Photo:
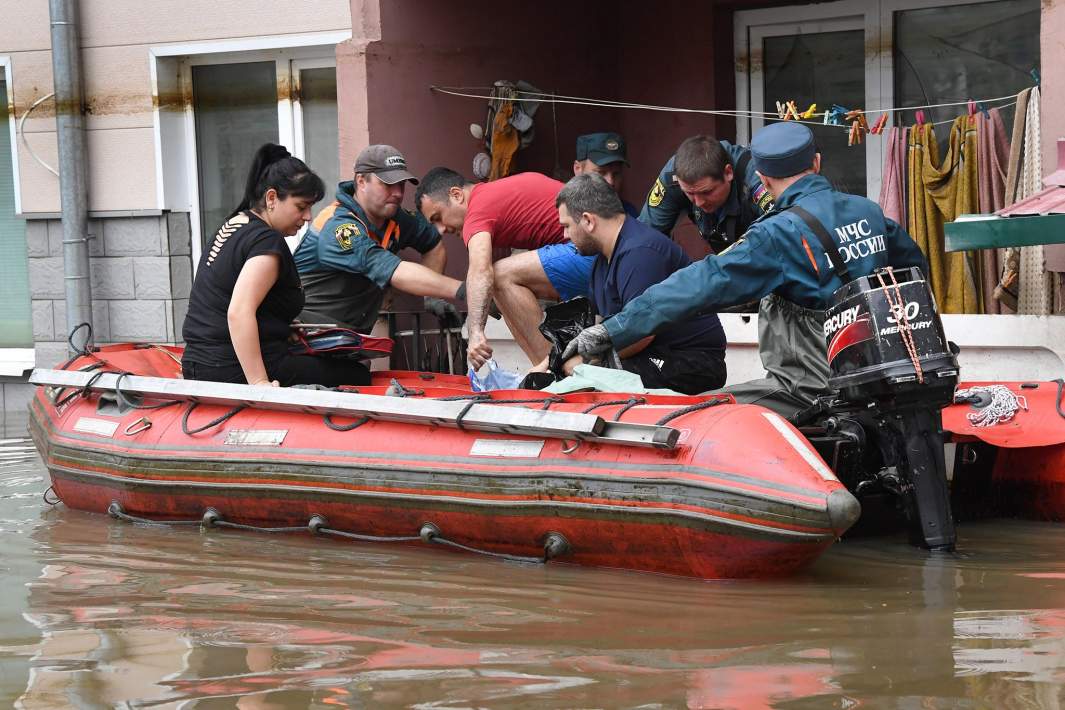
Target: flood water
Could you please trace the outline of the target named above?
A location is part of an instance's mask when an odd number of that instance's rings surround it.
[[[893,537],[842,542],[799,578],[770,582],[709,582],[562,565],[528,566],[443,550],[231,531],[137,526],[44,503],[48,475],[26,439],[0,444],[0,707],[324,708],[341,707],[786,708],[1058,708],[1065,693],[1065,525],[998,520],[961,526],[958,556],[929,555]]]

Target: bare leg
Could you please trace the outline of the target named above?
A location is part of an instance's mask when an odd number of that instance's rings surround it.
[[[493,296],[515,340],[533,364],[541,362],[550,353],[550,343],[538,332],[543,316],[537,298],[557,299],[558,295],[548,280],[540,261],[539,255],[533,250],[505,258],[493,264],[495,276]]]

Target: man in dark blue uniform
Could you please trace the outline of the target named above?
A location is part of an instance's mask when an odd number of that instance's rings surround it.
[[[576,143],[576,156],[573,168],[574,176],[589,173],[600,174],[619,196],[623,185],[624,170],[628,165],[626,145],[624,139],[619,134],[611,132],[600,132],[578,136]],[[637,218],[639,211],[635,206],[622,199],[622,203],[625,213]]]
[[[752,162],[775,202],[774,211],[755,223],[735,245],[677,272],[626,305],[621,313],[581,332],[564,354],[588,357],[611,348],[624,348],[668,325],[682,323],[700,313],[766,296],[759,319],[759,350],[768,377],[724,389],[740,401],[760,403],[789,416],[828,390],[828,367],[825,348],[824,312],[833,294],[847,280],[871,274],[880,267],[927,267],[926,259],[904,229],[884,215],[879,205],[865,198],[838,192],[820,174],[820,161],[810,129],[794,121],[771,124],[757,134],[751,144]]]
[[[333,203],[317,215],[294,254],[305,292],[305,306],[300,318],[305,322],[329,322],[367,333],[373,328],[384,298],[384,289],[391,285],[405,292],[426,297],[426,309],[441,317],[457,315],[453,306],[439,298],[465,298],[462,282],[443,275],[446,259],[445,248],[438,231],[422,216],[401,208],[405,182],[419,183],[407,169],[406,162],[399,150],[387,145],[370,145],[358,155],[354,168],[354,180],[340,183]],[[401,259],[397,252],[408,246],[422,254],[422,264]]]
[[[626,303],[692,262],[680,246],[655,230],[626,214],[618,197],[608,184],[596,174],[575,175],[562,190],[556,201],[560,220],[566,236],[582,255],[596,255],[590,279],[591,296],[599,315],[606,318],[621,312]],[[725,334],[715,313],[706,313],[685,323],[665,327],[658,333],[644,337],[618,353],[623,368],[639,375],[645,387],[670,389],[687,394],[695,394],[722,386],[725,381]],[[584,360],[578,355],[563,364],[567,374]]]
[[[761,183],[751,162],[750,150],[704,135],[687,138],[664,166],[648,195],[639,219],[669,237],[682,214],[686,214],[716,254],[736,242],[753,222],[771,207],[772,197]]]

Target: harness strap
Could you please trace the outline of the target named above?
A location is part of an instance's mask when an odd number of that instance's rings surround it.
[[[798,205],[794,205],[784,210],[793,212],[803,220],[820,242],[836,274],[841,280],[844,285],[852,280],[846,267],[838,251],[838,246],[820,220]]]

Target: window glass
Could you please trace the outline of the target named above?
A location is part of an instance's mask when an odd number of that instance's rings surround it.
[[[305,161],[322,179],[326,186],[325,197],[311,210],[315,214],[332,201],[339,179],[337,92],[336,70],[332,67],[306,69],[300,70],[299,98],[302,115]],[[351,179],[349,174],[344,179]]]
[[[795,100],[799,111],[804,111],[813,103],[819,103],[818,110],[822,111],[829,107],[823,105],[826,96],[850,109],[865,105],[865,83],[864,34],[862,30],[842,31],[767,37],[763,39],[765,104],[767,112],[775,110],[777,101]],[[862,146],[848,147],[848,133],[843,127],[812,126],[822,158],[822,172],[839,190],[862,195],[867,193],[865,152]]]
[[[11,141],[11,119],[7,102],[7,89],[5,80],[0,79],[0,348],[33,347],[33,342],[26,244],[25,221],[16,216]]]
[[[1032,69],[1038,69],[1040,61],[1040,0],[999,0],[994,2],[916,9],[896,13],[894,20],[894,74],[896,106],[916,106],[1007,96],[1033,84]],[[963,105],[925,110],[926,121],[937,122],[953,119],[966,109]],[[915,111],[904,111],[900,115],[907,126],[916,122]],[[949,134],[950,124],[936,127],[938,137],[944,142]],[[1012,126],[1012,110],[1004,110],[1003,116]]]
[[[210,239],[242,198],[246,179],[255,151],[265,142],[278,142],[278,107],[275,62],[263,62],[192,66],[192,76],[200,205],[201,245]]]

